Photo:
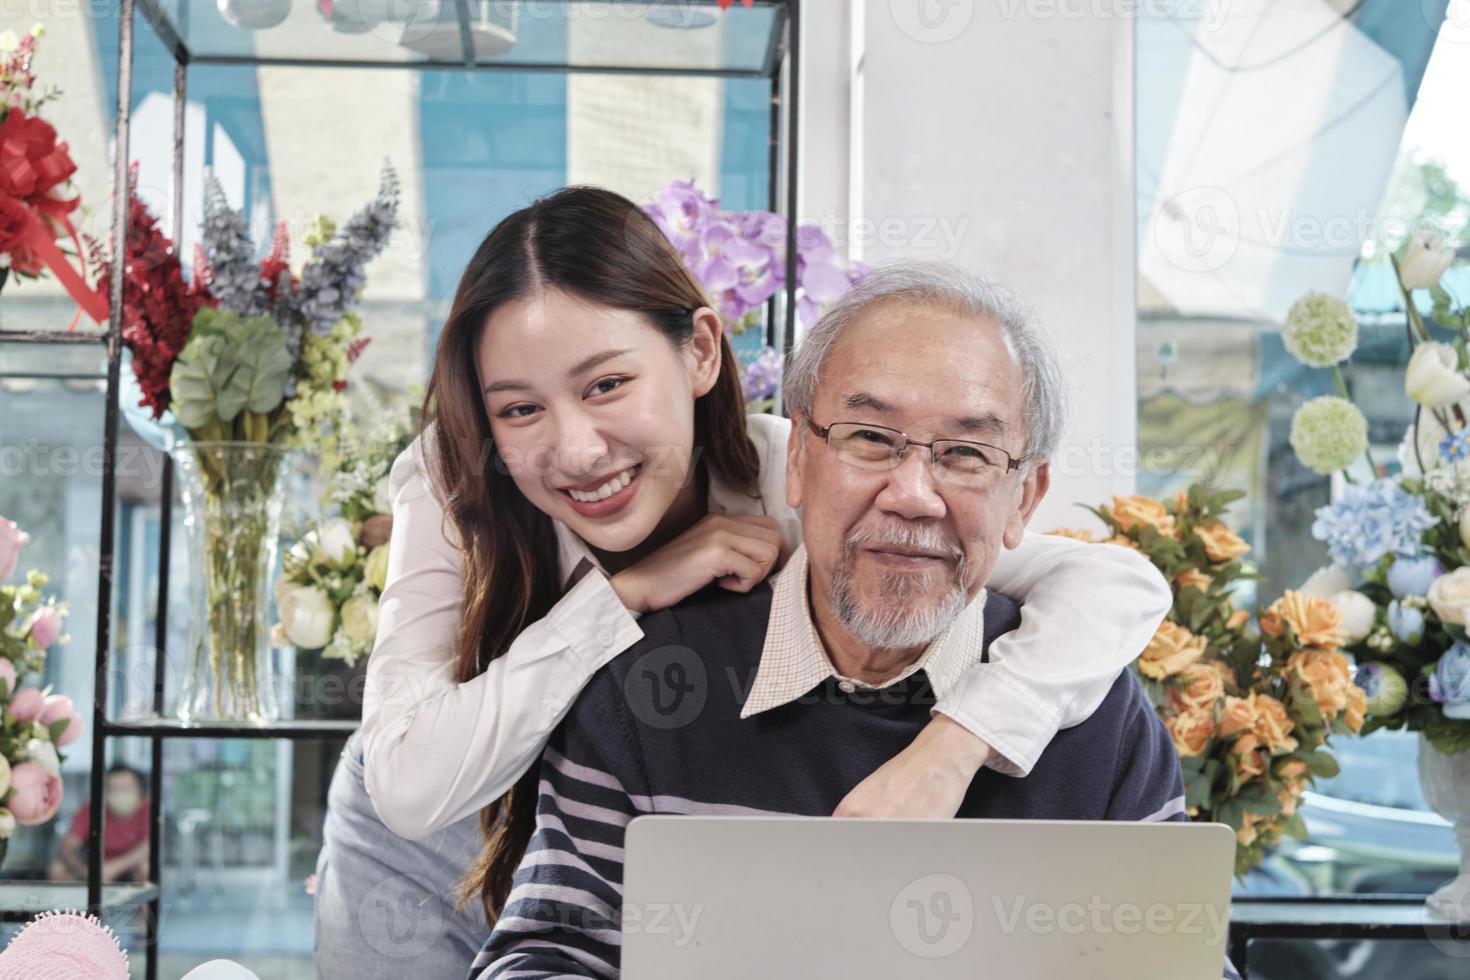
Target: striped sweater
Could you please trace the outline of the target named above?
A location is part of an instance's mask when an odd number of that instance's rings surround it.
[[[850,789],[905,747],[928,721],[936,699],[923,670],[885,688],[845,692],[830,678],[798,700],[742,720],[739,715],[760,660],[773,594],[764,584],[746,595],[710,587],[675,608],[641,618],[644,640],[596,673],[556,732],[541,762],[536,827],[502,916],[471,971],[472,980],[568,977],[618,977],[624,829],[635,816],[652,813],[829,816]],[[1019,780],[982,768],[958,811],[959,817],[1118,820],[1184,820],[1183,788],[1174,744],[1131,674],[1124,672],[1090,719],[1055,736],[1028,777]],[[991,591],[984,606],[984,647],[1020,622],[1018,605]]]

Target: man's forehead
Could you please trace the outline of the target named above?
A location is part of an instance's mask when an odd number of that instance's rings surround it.
[[[975,437],[1005,435],[1014,425],[1009,407],[990,403],[989,399],[972,397],[958,400],[946,400],[942,407],[934,399],[913,397],[916,393],[900,389],[878,390],[868,388],[848,388],[838,392],[834,410],[845,420],[855,421],[864,419],[897,424],[923,424],[937,430]]]

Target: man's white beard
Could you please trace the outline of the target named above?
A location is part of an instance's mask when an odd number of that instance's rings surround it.
[[[874,649],[903,649],[926,646],[959,616],[967,604],[965,556],[963,550],[934,530],[917,526],[886,524],[874,529],[854,528],[845,541],[842,559],[833,574],[829,599],[840,624],[857,640]],[[853,581],[853,564],[858,546],[868,544],[892,545],[950,554],[950,564],[939,564],[922,572],[884,572],[878,581],[877,596],[861,597]],[[949,578],[949,587],[938,599],[915,606],[913,601],[931,596],[939,578]]]

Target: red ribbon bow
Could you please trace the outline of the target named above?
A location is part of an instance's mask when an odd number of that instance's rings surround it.
[[[19,107],[11,107],[0,126],[0,250],[10,255],[13,269],[28,274],[40,273],[42,266],[49,268],[80,308],[100,324],[108,319],[108,303],[85,280],[55,242],[59,231],[72,238],[79,261],[84,253],[79,236],[68,215],[80,204],[78,198],[62,199],[50,193],[77,171],[64,143],[57,143],[55,130],[43,120],[26,115]],[[80,311],[68,329],[74,330],[80,318]]]

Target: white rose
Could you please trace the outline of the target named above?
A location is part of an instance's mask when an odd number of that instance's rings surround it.
[[[354,596],[345,603],[342,609],[342,627],[348,638],[357,643],[372,643],[375,638],[379,615],[378,602],[367,596]]]
[[[1470,549],[1470,508],[1465,508],[1462,512],[1458,526],[1461,539],[1463,544]]]
[[[13,833],[16,826],[16,820],[12,813],[6,808],[0,806],[0,839],[8,839]]]
[[[1329,600],[1334,594],[1351,588],[1352,582],[1344,569],[1335,563],[1318,569],[1296,590],[1300,593]]]
[[[30,761],[37,763],[52,775],[60,777],[60,761],[54,744],[48,740],[37,738],[32,738],[25,744],[25,751]]]
[[[1445,623],[1465,625],[1470,614],[1470,566],[1463,566],[1434,580],[1427,593],[1428,602],[1437,616]]]
[[[1470,396],[1470,381],[1458,370],[1456,350],[1450,345],[1433,341],[1421,343],[1414,351],[1405,373],[1405,392],[1410,399],[1428,408],[1439,408]]]
[[[1345,642],[1349,644],[1357,643],[1367,637],[1373,628],[1376,608],[1372,600],[1362,593],[1351,589],[1345,589],[1332,594],[1329,600],[1341,616],[1341,626],[1345,636]]]
[[[292,644],[301,649],[320,649],[330,640],[335,618],[335,610],[329,597],[320,589],[308,586],[299,586],[285,593],[279,606],[281,625],[286,637]]]
[[[1453,264],[1456,254],[1454,250],[1443,247],[1443,236],[1434,231],[1415,235],[1399,266],[1400,279],[1406,289],[1431,289],[1439,283],[1446,270]]]
[[[320,551],[324,560],[335,567],[344,569],[351,566],[356,558],[357,541],[351,523],[342,518],[334,518],[323,524],[318,533],[318,542]]]
[[[388,547],[385,543],[375,547],[369,552],[364,562],[363,579],[366,584],[380,593],[385,587],[388,564]]]
[[[0,754],[0,799],[8,792],[11,784],[11,767],[8,761],[3,754]]]

